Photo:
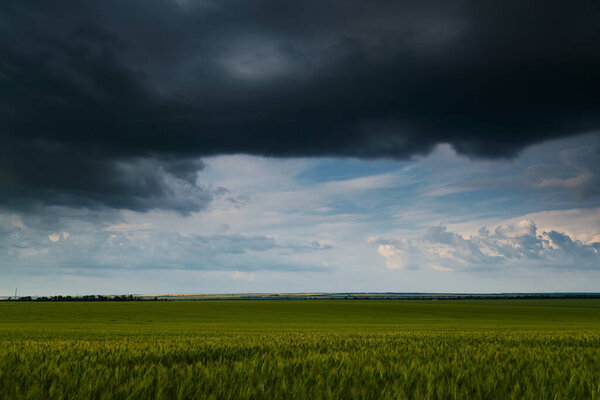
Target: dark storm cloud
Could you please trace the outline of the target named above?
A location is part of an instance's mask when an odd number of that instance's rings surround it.
[[[96,150],[84,150],[78,147],[39,140],[34,140],[26,144],[19,140],[5,141],[0,150],[0,172],[2,176],[2,182],[0,186],[0,201],[3,206],[23,211],[37,209],[44,205],[57,205],[90,208],[94,209],[103,207],[131,209],[141,211],[159,208],[176,210],[183,214],[203,209],[219,191],[196,184],[196,173],[203,168],[203,162],[193,159],[137,158],[136,157],[116,158]]]
[[[7,1],[0,4],[0,133],[2,147],[0,201],[22,203],[23,199],[79,205],[91,203],[117,208],[200,210],[211,197],[203,190],[204,201],[181,204],[174,192],[196,189],[194,161],[184,161],[211,154],[242,153],[276,156],[343,156],[404,158],[429,151],[436,143],[448,142],[463,154],[478,157],[511,156],[529,144],[600,129],[600,3],[591,0],[554,3],[540,1],[464,2],[321,1],[290,2],[274,1],[66,1]]]

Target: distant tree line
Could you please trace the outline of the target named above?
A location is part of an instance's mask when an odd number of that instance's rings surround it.
[[[193,301],[236,300],[337,300],[341,301],[346,300],[387,300],[391,301],[414,300],[506,300],[531,299],[600,299],[600,293],[567,293],[561,294],[543,293],[521,294],[461,294],[453,295],[435,294],[431,295],[423,294],[408,295],[388,293],[374,293],[370,294],[356,293],[333,293],[331,294],[317,294],[297,295],[275,294],[253,295],[221,296],[216,295],[204,298],[168,298],[174,301],[182,300]]]
[[[105,301],[159,301],[158,297],[139,297],[131,295],[124,295],[110,296],[96,295],[74,296],[64,296],[61,295],[57,296],[39,296],[41,297],[24,296],[15,298],[9,297],[6,301],[21,301],[28,302],[26,301],[47,302],[82,302]]]
[[[502,300],[535,299],[600,299],[600,294],[573,294],[557,295],[535,294],[528,294],[526,295],[479,295],[435,296],[382,296],[351,296],[341,297],[338,299],[369,300]],[[320,298],[316,297],[313,299],[324,299]]]
[[[24,296],[15,298],[11,297],[3,301],[18,301],[57,302],[81,302],[104,301],[176,301],[181,300],[196,301],[219,300],[342,300],[387,300],[391,301],[414,300],[500,300],[537,299],[600,299],[600,293],[540,293],[520,294],[516,293],[498,294],[419,294],[384,293],[325,293],[321,294],[298,294],[289,295],[283,294],[234,295],[222,296],[217,295],[204,298],[185,297],[187,298],[124,295],[110,296],[96,295],[74,296],[42,296],[38,297]]]

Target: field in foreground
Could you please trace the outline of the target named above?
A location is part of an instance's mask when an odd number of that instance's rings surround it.
[[[250,398],[254,399],[333,398],[349,399],[460,398],[600,399],[600,300],[494,300],[489,301],[280,301],[133,302],[119,303],[0,303],[0,399],[67,399],[203,399]]]

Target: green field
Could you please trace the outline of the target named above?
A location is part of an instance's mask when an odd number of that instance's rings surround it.
[[[475,398],[498,399],[600,399],[600,300],[552,300],[431,301],[226,301],[42,303],[0,302],[0,399],[295,399],[405,399],[470,399]]]

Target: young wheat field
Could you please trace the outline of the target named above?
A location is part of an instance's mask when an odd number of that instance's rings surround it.
[[[264,301],[82,302],[62,303],[0,302],[0,399],[530,399],[600,399],[600,300],[557,300],[419,301]]]

